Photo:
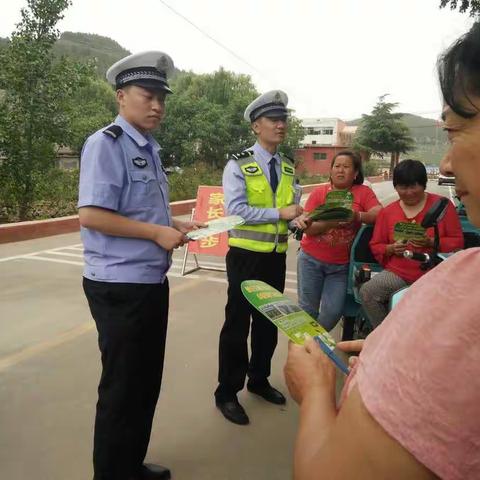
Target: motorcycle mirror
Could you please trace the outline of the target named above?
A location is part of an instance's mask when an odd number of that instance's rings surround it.
[[[420,225],[425,228],[429,228],[433,226],[441,220],[445,214],[449,201],[446,197],[442,197],[433,204],[431,208],[427,212],[423,220]]]

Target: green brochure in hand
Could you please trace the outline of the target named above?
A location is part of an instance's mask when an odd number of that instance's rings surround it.
[[[300,345],[304,343],[306,334],[313,337],[324,353],[346,374],[348,374],[348,369],[343,362],[333,351],[336,345],[334,340],[330,334],[310,316],[281,292],[264,282],[256,280],[246,280],[241,283],[241,289],[243,294],[250,304],[272,322],[293,342]]]
[[[237,226],[244,224],[245,220],[240,216],[236,215],[231,216],[223,217],[206,222],[207,227],[194,230],[190,231],[185,235],[191,240],[197,240],[228,231]]]
[[[417,223],[399,222],[394,225],[394,234],[393,236],[395,241],[403,241],[405,242],[413,240],[420,240],[424,239],[426,235],[426,231],[424,227]]]
[[[343,221],[347,222],[352,220],[354,213],[352,209],[353,201],[353,195],[350,191],[338,190],[333,190],[327,193],[325,204],[316,207],[308,216],[314,221],[326,221],[330,220],[337,221]]]

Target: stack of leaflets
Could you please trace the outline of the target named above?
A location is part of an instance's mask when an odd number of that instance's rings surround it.
[[[318,206],[309,214],[309,218],[315,221],[343,221],[348,222],[352,220],[354,213],[352,209],[353,201],[353,194],[349,191],[337,190],[333,190],[327,193],[325,204]]]
[[[394,227],[394,241],[406,243],[410,241],[420,240],[424,239],[426,235],[426,231],[424,227],[417,223],[411,222],[397,222]]]
[[[221,233],[225,232],[236,227],[245,223],[245,220],[241,216],[233,215],[212,220],[206,223],[207,227],[202,228],[188,232],[186,235],[189,239],[193,241],[197,240]]]

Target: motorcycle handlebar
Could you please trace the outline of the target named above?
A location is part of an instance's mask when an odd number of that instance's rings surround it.
[[[404,257],[413,260],[418,261],[422,263],[428,263],[430,260],[430,256],[426,253],[422,253],[414,252],[409,250],[405,250],[403,254]]]

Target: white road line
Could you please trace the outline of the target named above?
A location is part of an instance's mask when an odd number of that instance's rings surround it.
[[[227,279],[219,277],[207,276],[206,275],[190,274],[182,276],[180,272],[182,266],[178,264],[173,264],[168,274],[168,276],[176,278],[193,279],[213,282],[227,284]],[[83,267],[84,266],[83,262],[78,262],[56,258],[42,257],[44,256],[30,254],[23,256],[17,258],[21,259],[43,261],[55,263],[59,263],[79,266]],[[285,288],[285,291],[296,294],[297,290],[293,288]],[[286,278],[286,283],[296,285],[297,282],[294,280]],[[178,273],[176,272],[178,269]]]
[[[29,259],[31,259],[40,261],[44,261],[56,263],[61,263],[75,265],[84,267],[83,266],[83,262],[76,262],[68,260],[57,259],[53,258],[43,257],[35,255],[30,255],[22,258]]]
[[[6,257],[0,258],[0,262],[4,262],[6,261],[20,259],[52,251],[56,251],[64,249],[68,249],[70,248],[77,247],[82,244],[76,244],[70,246],[60,247],[53,249],[39,251],[33,252],[27,254],[17,255],[9,257]]]
[[[83,259],[83,254],[78,254],[61,251],[49,250],[47,251],[44,252],[44,253],[62,256],[69,256]]]

